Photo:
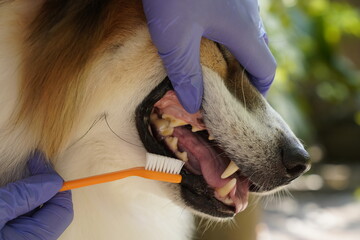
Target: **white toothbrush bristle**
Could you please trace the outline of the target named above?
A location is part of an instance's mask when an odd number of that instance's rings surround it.
[[[145,169],[147,170],[161,172],[173,174],[179,174],[185,162],[180,160],[160,155],[153,154],[151,153],[147,153],[146,157],[147,159]]]

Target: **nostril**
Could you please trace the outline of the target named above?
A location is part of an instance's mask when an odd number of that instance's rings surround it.
[[[304,165],[300,165],[300,164],[292,168],[288,168],[286,169],[288,174],[292,176],[297,176],[304,172],[305,171],[307,167]]]
[[[296,147],[290,147],[292,148],[287,148],[283,149],[282,160],[283,164],[285,167],[288,174],[292,177],[296,177],[298,176],[308,169],[310,160],[309,154],[302,148]]]

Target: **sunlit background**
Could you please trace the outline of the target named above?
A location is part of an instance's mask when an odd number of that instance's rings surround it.
[[[360,65],[360,0],[307,0],[259,0],[263,19],[270,39],[270,46],[278,63],[277,76],[268,96],[269,101],[287,122],[304,143],[311,156],[313,169],[290,185],[290,194],[283,193],[272,198],[265,199],[259,204],[253,203],[245,213],[241,214],[233,224],[200,224],[197,239],[246,240],[356,240],[360,239]]]

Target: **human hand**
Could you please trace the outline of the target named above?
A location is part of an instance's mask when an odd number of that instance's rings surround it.
[[[251,83],[265,96],[274,78],[276,67],[276,62],[267,45],[267,39],[259,13],[257,0],[147,0],[143,0],[144,10],[152,39],[163,61],[169,77],[180,101],[185,109],[191,113],[197,112],[201,104],[203,93],[202,73],[200,63],[200,39],[204,37],[225,45],[250,75]]]
[[[37,152],[29,159],[28,167],[32,176],[9,184],[4,187],[0,188],[0,240],[24,240],[35,239],[48,240],[57,239],[69,225],[73,218],[73,211],[70,191],[62,192],[58,193],[63,184],[63,179],[44,161],[44,157],[41,153]]]

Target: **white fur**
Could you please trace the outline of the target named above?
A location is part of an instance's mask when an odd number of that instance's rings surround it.
[[[14,1],[0,3],[0,92],[0,104],[1,108],[0,117],[0,159],[1,163],[0,172],[0,185],[2,185],[6,179],[21,177],[22,171],[15,170],[25,168],[23,160],[33,148],[34,140],[20,128],[15,131],[10,132],[11,123],[9,121],[17,103],[19,82],[21,70],[21,63],[22,41],[24,37],[25,28],[38,8],[42,1],[36,0],[34,1]]]

